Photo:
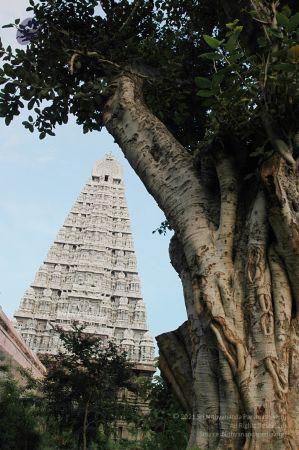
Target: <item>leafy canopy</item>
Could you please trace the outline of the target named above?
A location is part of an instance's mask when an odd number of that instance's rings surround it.
[[[201,123],[204,119],[204,111],[196,94],[194,79],[199,66],[199,57],[204,45],[200,38],[204,27],[206,32],[211,32],[213,28],[212,14],[204,2],[187,0],[170,2],[148,0],[131,2],[127,0],[112,1],[80,0],[31,0],[27,10],[37,21],[38,31],[28,48],[13,51],[10,47],[2,50],[3,68],[0,72],[0,81],[3,85],[0,101],[0,113],[8,125],[26,104],[31,113],[23,125],[33,133],[35,127],[39,131],[41,139],[47,135],[53,135],[56,126],[67,122],[70,114],[75,116],[78,124],[83,126],[83,131],[100,130],[103,125],[102,110],[110,91],[109,85],[115,76],[125,71],[141,74],[145,81],[145,94],[147,103],[181,141],[188,146],[197,141],[202,129]],[[18,27],[18,18],[15,24],[7,25]]]
[[[200,56],[210,61],[213,68],[213,74],[209,77],[196,76],[195,81],[199,89],[197,95],[203,98],[203,102],[209,109],[208,113],[209,121],[206,136],[206,141],[213,141],[216,136],[225,140],[226,136],[231,135],[243,142],[249,149],[250,156],[262,159],[269,156],[275,151],[279,151],[292,165],[294,161],[291,154],[297,145],[296,136],[299,130],[297,120],[299,109],[298,70],[299,56],[299,12],[293,13],[288,5],[276,10],[261,9],[257,6],[250,13],[252,19],[263,23],[256,43],[257,47],[255,52],[251,53],[242,41],[243,27],[238,20],[226,24],[226,33],[219,33],[218,37],[205,35],[204,39],[212,51],[206,53]]]
[[[141,446],[143,450],[180,450],[187,447],[189,435],[189,426],[188,415],[179,404],[173,393],[169,384],[161,376],[156,376],[151,380],[144,384],[144,391],[143,396],[149,404],[149,412],[142,420],[142,428],[145,436]]]
[[[82,442],[83,433],[85,433],[88,442],[92,442],[98,435],[100,427],[108,437],[113,428],[115,421],[121,417],[128,417],[131,412],[123,401],[119,401],[120,389],[130,388],[132,384],[132,367],[128,361],[125,353],[120,353],[113,343],[85,333],[82,326],[74,325],[71,332],[59,330],[60,338],[63,343],[63,349],[56,355],[46,357],[44,361],[47,368],[47,376],[41,383],[41,389],[46,400],[49,417],[54,417],[58,423],[62,431],[72,433],[76,438],[78,443]]]
[[[38,410],[35,404],[35,397],[31,389],[32,384],[28,377],[28,383],[24,378],[22,384],[15,379],[7,366],[4,371],[4,366],[0,365],[0,446],[1,450],[41,450],[42,435],[38,425]]]
[[[0,116],[4,116],[7,126],[26,105],[31,114],[22,124],[32,132],[37,129],[42,140],[46,135],[53,135],[56,126],[67,122],[70,115],[74,115],[84,131],[100,130],[103,125],[103,108],[112,91],[114,78],[125,72],[137,74],[144,79],[144,94],[147,105],[165,124],[187,149],[195,151],[217,141],[222,145],[241,149],[243,165],[256,167],[260,159],[277,150],[293,165],[293,160],[290,156],[295,146],[297,129],[295,120],[298,112],[297,90],[299,37],[298,26],[298,4],[295,0],[276,2],[260,0],[230,2],[226,0],[174,0],[170,2],[163,0],[44,0],[30,0],[28,11],[37,21],[38,31],[31,43],[23,50],[2,49],[3,67],[0,71],[0,82],[3,86],[0,95]],[[249,164],[248,155],[258,156]],[[18,27],[18,20],[9,26]]]

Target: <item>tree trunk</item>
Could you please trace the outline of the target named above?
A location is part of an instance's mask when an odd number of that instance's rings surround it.
[[[87,434],[88,420],[88,416],[90,399],[88,399],[85,406],[83,424],[82,434],[83,440],[83,450],[87,450]]]
[[[182,281],[189,323],[178,331],[160,336],[158,340],[161,351],[161,365],[183,405],[192,412],[192,429],[188,449],[197,444],[201,449],[257,450],[267,448],[282,450],[299,448],[299,383],[299,328],[297,316],[299,293],[299,263],[298,190],[298,172],[277,154],[269,160],[252,180],[246,181],[239,179],[231,149],[223,149],[212,155],[209,168],[203,160],[200,168],[196,169],[191,156],[148,109],[143,99],[141,81],[130,74],[124,74],[113,81],[113,93],[105,106],[104,117],[105,125],[120,146],[131,165],[164,212],[175,233],[170,246],[171,261]]]

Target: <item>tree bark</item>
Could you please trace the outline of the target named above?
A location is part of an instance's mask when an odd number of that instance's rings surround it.
[[[188,326],[188,322],[185,322],[176,332],[165,333],[157,338],[160,352],[159,357],[159,367],[161,371],[171,383],[173,389],[180,402],[188,413],[190,416],[192,413],[193,399],[194,395],[192,381],[191,358],[191,348],[192,346]]]
[[[129,162],[144,184],[164,212],[175,233],[170,246],[171,261],[182,281],[188,321],[179,331],[160,336],[158,340],[161,351],[161,365],[183,405],[192,412],[192,428],[188,449],[197,444],[202,449],[260,450],[266,448],[281,450],[299,448],[298,382],[299,372],[298,321],[297,317],[299,293],[299,233],[298,220],[299,202],[297,169],[291,166],[277,154],[262,167],[252,182],[240,179],[230,148],[211,154],[212,171],[207,171],[203,162],[200,169],[196,169],[191,156],[147,107],[142,96],[142,81],[131,74],[123,74],[113,80],[113,93],[107,103],[104,112],[104,124],[120,146]],[[216,189],[210,189],[212,183]]]
[[[89,398],[86,403],[84,412],[83,427],[82,431],[83,441],[83,450],[87,450],[87,434],[88,420],[88,416],[89,408],[90,398]]]

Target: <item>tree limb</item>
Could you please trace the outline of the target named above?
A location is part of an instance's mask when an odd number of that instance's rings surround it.
[[[143,1],[144,0],[136,0],[132,10],[125,22],[122,25],[119,30],[119,32],[122,32],[125,27],[129,25],[129,24],[132,20],[137,10]]]
[[[228,257],[232,259],[235,226],[236,220],[236,214],[238,202],[238,185],[235,171],[231,160],[221,152],[216,163],[216,169],[219,181],[221,202],[220,211],[220,221],[217,236],[218,242],[223,249],[223,252],[227,252]]]
[[[128,67],[124,67],[110,60],[108,60],[101,55],[97,52],[93,51],[84,51],[73,49],[69,49],[70,52],[74,52],[74,53],[71,58],[69,64],[71,76],[74,72],[74,63],[77,58],[79,55],[87,57],[96,58],[99,63],[105,65],[107,65],[114,68],[117,72],[127,72],[132,74],[143,79],[148,79],[149,77],[133,70]]]
[[[165,213],[170,225],[176,232],[183,245],[187,262],[190,267],[194,266],[199,242],[203,245],[211,241],[210,226],[207,215],[207,201],[191,157],[184,148],[174,137],[160,120],[154,116],[144,103],[142,92],[142,80],[130,74],[123,74],[114,79],[115,92],[106,104],[103,116],[104,122],[108,130],[120,145],[133,168]]]

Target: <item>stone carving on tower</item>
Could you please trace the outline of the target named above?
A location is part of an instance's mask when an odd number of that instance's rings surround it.
[[[74,321],[86,325],[85,331],[95,335],[113,340],[121,349],[127,351],[130,361],[145,366],[152,366],[154,354],[153,340],[148,330],[145,305],[142,298],[130,223],[125,196],[121,164],[110,154],[102,160],[96,162],[92,172],[92,176],[81,193],[66,219],[37,274],[32,284],[26,292],[15,315],[18,330],[29,347],[37,353],[45,353],[56,354],[61,345],[57,334],[52,327],[57,325],[65,329],[69,329]]]

